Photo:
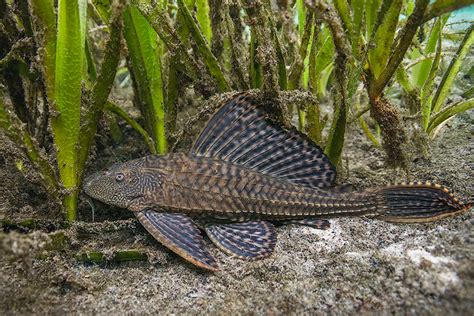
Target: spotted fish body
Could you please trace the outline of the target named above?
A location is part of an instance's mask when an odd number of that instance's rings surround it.
[[[92,197],[107,203],[132,210],[143,225],[157,240],[187,260],[200,267],[211,270],[217,270],[217,263],[205,246],[194,219],[204,223],[203,227],[210,239],[224,252],[245,259],[260,259],[272,254],[276,241],[276,235],[272,222],[288,221],[326,229],[329,225],[325,218],[337,216],[366,216],[394,222],[427,222],[467,211],[471,206],[464,204],[442,187],[427,183],[415,183],[373,188],[363,192],[344,192],[334,188],[335,170],[320,148],[305,136],[295,131],[287,131],[269,120],[267,114],[257,106],[251,96],[244,93],[234,97],[223,105],[207,124],[188,154],[171,154],[163,156],[150,156],[127,162],[92,176],[85,181],[84,191]]]
[[[150,156],[134,161],[133,168],[144,169],[152,167],[156,171],[151,172],[148,181],[144,185],[147,189],[144,193],[144,197],[136,200],[130,207],[138,211],[158,205],[169,212],[178,212],[194,217],[207,217],[217,219],[239,221],[254,219],[297,219],[312,216],[349,215],[378,215],[377,206],[379,197],[369,192],[344,194],[321,189],[302,186],[251,170],[241,166],[216,159],[178,154],[171,154],[164,156]]]

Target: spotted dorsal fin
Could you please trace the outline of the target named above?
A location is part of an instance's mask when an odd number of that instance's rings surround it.
[[[216,261],[206,248],[203,238],[199,230],[190,218],[183,214],[159,213],[152,210],[145,210],[136,214],[139,221],[152,236],[165,246],[177,254],[195,265],[208,270],[215,271],[219,269]]]
[[[210,224],[205,227],[206,232],[212,241],[222,250],[228,254],[242,259],[253,260],[261,259],[270,256],[273,252],[276,242],[276,234],[274,226],[270,223],[265,221],[250,221],[246,222],[229,224]]]
[[[256,105],[254,97],[244,93],[236,96],[224,104],[209,121],[195,142],[191,150],[192,155],[216,158],[235,163],[265,174],[271,175],[296,184],[316,188],[325,188],[332,187],[336,176],[335,168],[329,161],[321,149],[303,134],[295,130],[286,130],[269,119],[267,113]]]

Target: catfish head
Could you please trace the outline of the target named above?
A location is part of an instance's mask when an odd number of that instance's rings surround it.
[[[164,157],[154,156],[149,156],[119,164],[116,164],[105,170],[94,174],[85,179],[83,187],[85,193],[92,198],[111,205],[137,212],[141,211],[145,209],[159,206],[160,202],[163,198],[163,181],[164,171],[161,167]]]

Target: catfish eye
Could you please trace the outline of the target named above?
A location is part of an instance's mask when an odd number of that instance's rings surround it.
[[[125,177],[123,173],[118,173],[116,176],[116,181],[120,182],[124,180],[124,176]]]

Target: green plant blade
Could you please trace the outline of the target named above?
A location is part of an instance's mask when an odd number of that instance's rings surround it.
[[[163,94],[163,86],[161,74],[161,62],[159,54],[158,39],[157,35],[146,19],[137,9],[132,7],[125,10],[124,15],[124,34],[128,47],[132,65],[132,69],[136,83],[136,88],[143,103],[140,109],[145,120],[147,129],[154,139],[158,153],[165,153],[167,150],[167,146],[165,126],[165,118]]]
[[[321,72],[320,77],[318,81],[317,91],[320,98],[324,97],[326,94],[327,87],[330,76],[331,75],[334,68],[334,63],[332,62],[328,65],[327,65],[325,69]]]
[[[446,22],[450,15],[447,15],[443,17],[436,20],[432,29],[427,43],[423,51],[423,55],[426,56],[432,54],[436,51],[439,36],[443,29]],[[433,58],[426,58],[421,61],[416,65],[412,69],[412,81],[415,86],[423,86],[427,79],[433,62]],[[418,51],[413,57],[421,57]]]
[[[207,43],[211,43],[212,38],[212,34],[211,21],[209,13],[209,5],[207,0],[195,0],[196,12],[196,18],[203,33],[207,41]]]
[[[316,143],[321,146],[322,144],[322,126],[320,116],[320,110],[319,105],[316,101],[312,104],[309,104],[307,108],[307,128],[308,136]],[[311,46],[311,50],[309,56],[308,75],[309,79],[308,86],[309,90],[315,95],[317,91],[318,79],[318,73],[316,73],[316,61],[317,47],[318,37],[316,31],[313,31],[313,36]],[[314,30],[319,30],[320,26],[318,23],[314,28]]]
[[[363,20],[365,5],[365,0],[353,0],[351,2],[353,17],[352,25],[353,23],[352,40],[351,38],[352,46],[352,51],[356,58],[359,56],[359,50],[362,34]]]
[[[298,26],[298,31],[300,38],[303,36],[304,29],[305,25],[306,9],[304,2],[304,0],[296,0],[295,7],[296,5],[296,10],[295,10]]]
[[[82,76],[85,68],[85,41],[87,6],[87,0],[70,1],[66,0],[59,0],[58,5],[57,40],[56,50],[54,106],[58,114],[50,118],[56,147],[60,178],[67,192],[64,198],[64,205],[66,209],[66,217],[68,221],[73,221],[76,216],[76,206],[78,190],[77,183],[77,152],[80,128],[80,114],[82,94]]]
[[[448,119],[455,115],[466,111],[474,108],[474,98],[472,98],[467,100],[459,102],[453,105],[446,108],[432,117],[428,126],[427,131],[428,134],[432,135],[434,131],[437,127]]]
[[[318,39],[317,47],[319,47],[316,53],[315,72],[319,76],[330,63],[333,62],[334,58],[335,51],[334,44],[331,34],[326,26],[324,26],[321,31],[321,34]]]
[[[389,6],[388,10],[385,14],[383,19],[375,34],[374,45],[369,50],[369,61],[371,70],[376,79],[378,78],[387,63],[394,40],[395,33],[399,18],[400,11],[403,4],[403,0],[392,0]]]
[[[365,11],[366,31],[366,35],[367,41],[370,39],[374,29],[377,18],[377,12],[381,2],[381,0],[366,0],[365,3]]]
[[[56,30],[56,20],[54,4],[55,0],[31,0],[30,3],[32,11],[42,28],[43,34],[43,41],[42,45],[44,50],[42,63],[43,67],[46,88],[48,97],[50,102],[54,101],[55,78],[56,52],[56,39],[57,35]]]
[[[436,52],[431,65],[430,71],[421,89],[420,97],[421,99],[421,106],[422,116],[421,125],[425,132],[428,126],[431,113],[431,107],[432,93],[434,85],[435,78],[438,72],[440,61],[441,60],[442,44],[443,37],[442,36],[441,30],[444,24],[439,18],[436,22],[438,30],[440,30],[435,33],[438,35],[438,39],[436,48]]]
[[[464,38],[459,47],[455,55],[452,59],[445,74],[444,75],[433,99],[432,104],[432,112],[439,112],[443,105],[453,84],[455,78],[461,67],[462,63],[466,56],[469,51],[470,47],[474,42],[474,25],[472,25],[467,31]]]
[[[352,34],[353,28],[353,26],[351,16],[350,8],[347,0],[334,0],[334,5],[338,13],[341,18],[344,25],[349,34]]]
[[[92,3],[96,9],[100,16],[102,20],[106,23],[110,20],[111,12],[111,4],[112,0],[93,0]]]
[[[261,88],[263,84],[262,66],[259,62],[257,56],[257,49],[258,45],[256,33],[253,27],[250,32],[249,58],[250,60],[249,71],[250,83],[252,88]]]

